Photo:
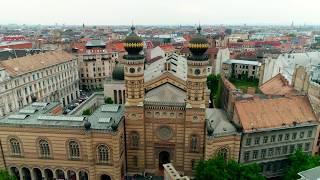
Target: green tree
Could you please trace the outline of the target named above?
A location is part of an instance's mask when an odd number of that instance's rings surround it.
[[[105,100],[105,104],[113,104],[113,101],[111,97],[106,97]]]
[[[210,74],[207,78],[207,86],[209,90],[210,88],[210,99],[215,105],[215,107],[220,107],[220,103],[222,90],[222,80],[220,75],[218,74],[219,75]]]
[[[87,115],[88,116],[92,114],[92,113],[91,109],[87,109],[83,111],[82,114],[82,115],[86,116]]]
[[[0,180],[16,180],[16,177],[12,176],[7,172],[9,171],[4,170],[0,170]]]
[[[252,164],[246,165],[240,164],[233,160],[227,160],[227,161],[221,156],[214,156],[213,158],[206,160],[201,160],[198,164],[197,163],[195,176],[197,180],[209,180],[207,179],[214,180],[262,180],[266,179],[261,175],[261,170],[260,166],[256,164]]]
[[[304,152],[300,151],[302,150],[297,150],[296,152],[289,157],[289,161],[287,169],[283,179],[286,180],[298,179],[300,178],[298,174],[300,172],[320,165],[320,156],[313,156]]]

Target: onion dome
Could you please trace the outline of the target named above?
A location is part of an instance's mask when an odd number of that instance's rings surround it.
[[[197,29],[198,33],[190,40],[188,47],[191,52],[193,57],[198,59],[198,58],[202,57],[202,59],[205,59],[204,53],[206,52],[209,46],[209,45],[206,38],[205,37],[201,35],[201,29],[200,25]]]
[[[131,28],[131,33],[126,37],[125,42],[124,48],[128,53],[128,55],[139,55],[139,54],[143,49],[144,45],[142,39],[133,31],[135,31],[135,27],[133,25]]]
[[[115,80],[124,80],[124,66],[121,64],[117,64],[115,68],[112,73],[112,79]]]

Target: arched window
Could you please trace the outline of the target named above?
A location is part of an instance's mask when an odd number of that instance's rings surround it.
[[[131,147],[134,148],[138,148],[139,146],[139,134],[137,132],[133,132],[132,134],[131,132]]]
[[[71,159],[79,159],[80,157],[80,151],[79,144],[75,141],[70,141],[69,144],[69,155]]]
[[[18,140],[14,138],[12,138],[10,139],[11,151],[12,155],[19,156],[21,155],[21,151],[20,144]]]
[[[39,143],[40,156],[43,158],[49,158],[51,156],[49,143],[45,140],[40,140]]]
[[[109,154],[110,152],[108,146],[104,145],[99,145],[98,148],[98,159],[99,163],[108,163],[110,159]]]
[[[191,137],[190,148],[191,152],[197,152],[198,150],[198,145],[199,141],[198,143],[198,137],[196,135],[192,135]]]
[[[229,159],[228,158],[228,149],[226,148],[222,148],[218,150],[218,155],[220,156],[225,160]]]

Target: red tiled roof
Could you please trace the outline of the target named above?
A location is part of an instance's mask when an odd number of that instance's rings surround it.
[[[71,47],[73,49],[78,49],[78,51],[79,53],[84,52],[85,52],[86,49],[85,44],[87,43],[83,42],[76,42],[72,44]]]
[[[113,51],[120,52],[125,52],[124,43],[120,42],[116,42],[118,43],[111,43],[107,45],[107,48],[109,52]]]
[[[282,95],[291,94],[295,94],[295,91],[293,87],[289,85],[289,83],[280,73],[274,77],[263,84],[259,87],[260,91],[264,94],[269,95]]]
[[[257,129],[274,128],[292,126],[296,123],[318,122],[307,96],[291,96],[289,97],[284,97],[272,99],[262,99],[256,98],[249,100],[236,101],[235,106],[235,112],[238,116],[240,123],[245,131],[252,131]]]
[[[167,52],[174,51],[175,50],[174,46],[173,46],[170,44],[166,44],[158,46],[164,51]]]

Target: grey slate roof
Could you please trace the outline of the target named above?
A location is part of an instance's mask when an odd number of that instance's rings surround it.
[[[304,171],[300,172],[297,174],[301,176],[301,180],[319,180],[320,178],[320,166]]]
[[[147,104],[156,104],[175,105],[185,105],[186,93],[186,92],[168,83],[166,83],[154,89],[153,89],[146,93],[145,98],[146,105]]]
[[[40,103],[36,102],[20,110],[1,119],[0,120],[0,126],[37,127],[65,128],[84,128],[83,124],[84,125],[86,117],[84,116],[60,115],[53,115],[49,113],[56,107],[61,104],[58,102],[53,102],[49,103],[45,106],[34,106]],[[91,124],[91,129],[97,130],[110,131],[113,123],[119,124],[123,115],[123,106],[111,104],[106,104],[108,105],[103,105],[93,112],[93,114],[87,117],[88,120]]]
[[[206,111],[206,117],[208,128],[210,125],[213,129],[213,133],[212,136],[216,136],[227,135],[237,133],[236,127],[229,121],[226,115],[226,112],[220,109],[212,108],[207,108]]]
[[[96,110],[95,110],[93,114],[88,117],[88,120],[91,124],[91,129],[107,130],[111,130],[111,126],[114,121],[116,124],[120,124],[119,123],[124,114],[124,108],[122,105],[114,104],[107,104],[101,106]],[[110,121],[108,122],[106,121],[102,122],[102,121],[107,119],[110,118]]]

